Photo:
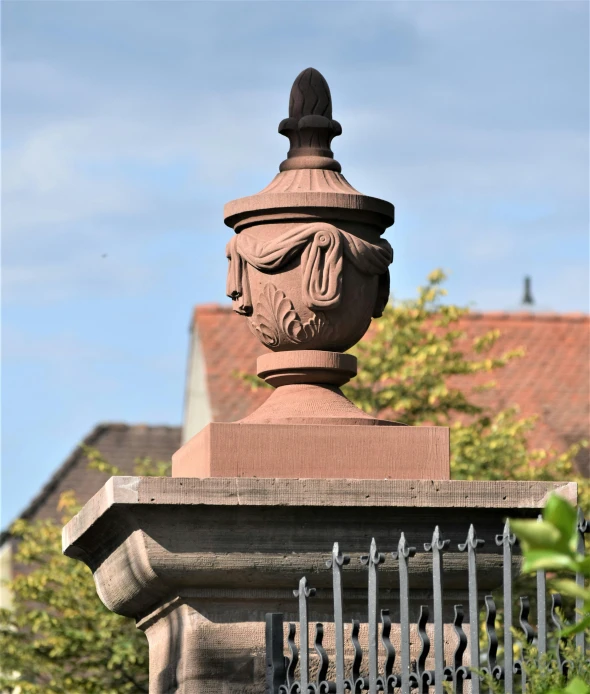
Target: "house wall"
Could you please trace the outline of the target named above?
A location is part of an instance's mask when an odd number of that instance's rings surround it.
[[[8,540],[0,546],[0,608],[5,609],[10,609],[12,606],[12,602],[11,593],[6,584],[6,582],[12,580],[12,556],[13,552],[11,540]]]
[[[205,360],[197,325],[193,324],[191,328],[185,392],[185,400],[182,433],[182,444],[186,442],[212,421],[212,415],[207,384]]]

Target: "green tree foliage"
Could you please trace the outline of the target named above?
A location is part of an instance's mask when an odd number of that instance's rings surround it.
[[[575,599],[580,603],[578,621],[562,630],[558,637],[568,641],[566,657],[570,664],[567,678],[548,664],[543,671],[530,665],[531,673],[536,677],[537,687],[530,691],[554,694],[590,694],[590,666],[587,654],[576,648],[570,638],[579,632],[590,631],[590,590],[587,586],[587,581],[590,577],[590,556],[585,556],[578,551],[578,515],[576,510],[569,502],[553,493],[546,504],[541,521],[511,519],[510,526],[520,541],[524,559],[522,567],[523,573],[534,573],[540,570],[549,572],[549,580],[552,589],[564,596]],[[585,585],[580,585],[572,578],[576,573],[584,578]],[[552,685],[543,688],[539,685],[548,682]]]
[[[582,617],[578,623],[564,630],[563,635],[567,636],[590,629],[590,589],[577,583],[570,576],[576,573],[590,579],[590,556],[585,556],[578,551],[578,515],[576,509],[566,500],[556,494],[552,494],[546,504],[541,522],[530,520],[512,520],[510,525],[521,543],[524,559],[522,573],[531,573],[541,570],[552,572],[551,584],[553,589],[563,595],[582,600]],[[570,577],[560,576],[564,571],[569,573]]]
[[[10,583],[13,599],[13,609],[0,611],[0,691],[13,694],[122,694],[148,692],[148,650],[145,635],[137,629],[133,620],[121,617],[109,611],[98,598],[91,572],[86,565],[64,556],[61,551],[61,528],[79,509],[72,493],[66,493],[60,500],[62,523],[46,520],[30,522],[19,519],[10,530],[19,543],[14,560],[20,571]],[[84,448],[91,469],[110,474],[120,474],[119,470],[110,464],[94,449]],[[141,474],[166,473],[166,463],[154,464],[149,459],[137,460],[136,471]]]
[[[483,410],[470,399],[470,393],[449,384],[449,378],[491,372],[523,354],[522,350],[507,352],[493,359],[488,354],[499,336],[499,331],[492,331],[476,339],[470,347],[472,354],[466,354],[458,343],[465,336],[458,326],[459,319],[468,313],[468,309],[442,303],[441,299],[447,292],[441,285],[446,278],[442,270],[429,274],[427,285],[418,289],[418,298],[388,304],[381,319],[374,323],[369,337],[351,350],[359,359],[359,373],[345,389],[347,396],[366,412],[374,416],[386,415],[410,425],[424,424],[447,425],[454,414],[480,415]]]
[[[590,675],[590,667],[588,663],[587,656],[583,656],[571,638],[562,639],[561,653],[568,663],[567,673],[563,674],[557,666],[554,654],[549,652],[539,658],[536,647],[529,647],[522,660],[526,675],[527,681],[524,692],[518,677],[516,677],[514,694],[590,694],[590,687],[586,683]],[[485,691],[490,694],[505,694],[504,682],[498,681],[487,672],[483,678]],[[556,635],[551,635],[552,640],[556,639]]]
[[[477,392],[495,388],[494,374],[514,359],[527,359],[523,348],[496,355],[494,349],[501,332],[493,329],[469,342],[459,325],[469,309],[443,303],[445,274],[439,269],[429,275],[427,284],[419,288],[417,298],[388,304],[382,318],[374,323],[368,337],[351,350],[359,359],[359,374],[342,390],[356,405],[373,416],[396,420],[411,425],[428,424],[450,426],[451,440],[451,474],[454,479],[479,480],[577,480],[581,486],[586,507],[587,483],[575,473],[574,463],[577,453],[589,443],[582,440],[563,453],[553,449],[533,449],[528,442],[538,417],[522,417],[514,407],[495,412],[476,403]],[[470,386],[468,377],[482,373],[483,385]]]

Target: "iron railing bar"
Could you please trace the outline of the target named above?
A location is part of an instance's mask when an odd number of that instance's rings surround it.
[[[578,508],[577,525],[578,536],[577,543],[577,553],[585,557],[585,533],[589,531],[590,527],[590,523],[584,518],[583,512],[581,507]],[[575,640],[576,648],[580,650],[583,656],[586,652],[586,631],[582,631],[575,635]],[[576,597],[575,606],[576,607],[575,622],[578,623],[582,620],[584,608],[584,599],[581,597]],[[585,588],[585,578],[583,573],[577,572],[575,578],[577,585],[583,589]]]
[[[309,682],[309,635],[308,612],[308,598],[315,595],[315,589],[307,587],[307,580],[305,576],[300,579],[299,589],[294,591],[294,595],[299,598],[300,645],[300,672],[301,692],[307,694]]]
[[[420,694],[428,694],[430,685],[433,684],[432,677],[433,673],[426,669],[426,664],[430,649],[430,640],[426,628],[429,617],[429,610],[427,605],[421,605],[417,626],[418,633],[421,643],[421,647],[416,664],[416,672],[411,676],[412,684],[419,689]]]
[[[382,626],[381,633],[381,640],[385,653],[385,658],[383,666],[383,675],[378,681],[378,685],[386,692],[392,691],[397,684],[397,677],[393,673],[393,669],[395,664],[396,652],[390,637],[392,624],[389,611],[388,609],[381,609],[381,622]]]
[[[338,543],[334,544],[331,558],[326,564],[332,571],[334,612],[335,652],[333,665],[323,646],[324,627],[321,623],[315,625],[314,683],[310,682],[309,598],[316,593],[303,576],[294,595],[298,597],[299,617],[299,650],[295,642],[297,626],[289,622],[287,641],[290,658],[284,656],[284,627],[282,614],[267,613],[266,618],[266,694],[359,694],[368,690],[369,694],[400,692],[406,694],[443,693],[447,687],[456,694],[462,694],[467,679],[471,680],[468,689],[471,694],[481,694],[482,677],[490,676],[497,681],[503,680],[503,691],[513,693],[516,679],[519,691],[531,686],[525,667],[530,654],[529,646],[536,641],[539,664],[547,655],[549,621],[555,626],[555,650],[551,641],[550,667],[555,667],[566,677],[573,665],[565,656],[563,631],[564,627],[560,612],[562,601],[558,593],[551,594],[551,605],[549,609],[546,574],[539,570],[536,576],[537,608],[537,633],[529,621],[530,605],[527,595],[519,597],[520,607],[518,618],[522,635],[513,636],[514,608],[513,561],[515,537],[507,520],[501,534],[496,536],[496,545],[502,548],[503,639],[504,659],[498,663],[497,610],[492,595],[485,596],[487,645],[486,655],[482,657],[479,641],[479,603],[477,573],[477,549],[485,542],[477,538],[474,526],[470,526],[465,542],[458,545],[459,552],[467,552],[467,591],[456,591],[458,595],[468,593],[470,630],[469,637],[463,627],[464,616],[462,606],[456,603],[453,624],[456,640],[452,661],[445,665],[443,606],[444,597],[449,602],[452,591],[445,593],[443,557],[449,541],[442,539],[440,528],[436,526],[430,543],[424,545],[425,551],[432,552],[433,648],[430,643],[429,606],[422,605],[416,626],[421,645],[416,661],[412,662],[410,610],[420,592],[413,592],[410,604],[409,558],[415,556],[417,548],[409,547],[403,532],[393,557],[398,561],[399,581],[400,665],[395,673],[396,652],[391,639],[392,624],[388,609],[379,610],[379,566],[385,559],[372,538],[369,554],[360,560],[367,566],[368,648],[361,647],[359,639],[360,622],[353,619],[351,637],[354,654],[350,676],[346,679],[347,667],[345,642],[342,568],[350,558],[341,554]],[[578,509],[577,524],[577,551],[585,557],[584,535],[588,530],[588,523]],[[583,618],[580,601],[576,600],[575,624]],[[587,638],[576,634],[575,643],[578,649],[585,647]],[[516,660],[513,651],[515,639],[523,644]],[[576,584],[585,588],[584,576],[575,575]],[[361,665],[365,655],[368,661],[365,672],[361,675]],[[468,647],[471,662],[466,666],[463,659]],[[434,669],[426,669],[427,658],[434,659]],[[386,655],[381,664],[379,638]],[[325,679],[333,667],[335,679]],[[361,595],[356,588],[350,596]],[[481,667],[485,674],[475,672]]]
[[[460,552],[467,551],[468,563],[468,587],[469,609],[469,638],[471,677],[471,690],[472,694],[480,694],[480,676],[472,669],[478,669],[480,664],[479,627],[479,613],[477,579],[477,549],[485,544],[485,540],[477,538],[476,532],[473,524],[471,523],[465,543],[457,545]]]
[[[329,666],[329,658],[323,646],[324,627],[322,623],[316,623],[316,631],[314,643],[314,647],[319,660],[319,665],[317,674],[315,691],[318,692],[322,691],[322,685],[329,686],[329,683],[325,682]]]
[[[496,545],[503,547],[503,598],[504,628],[504,665],[502,669],[498,669],[498,679],[504,678],[506,691],[510,693],[513,691],[514,669],[513,646],[513,636],[512,632],[513,620],[513,611],[512,600],[513,596],[512,581],[512,548],[516,541],[515,535],[511,533],[510,529],[509,520],[506,520],[502,535],[496,535]]]
[[[384,562],[385,556],[379,552],[374,538],[372,539],[368,555],[361,557],[361,562],[368,567],[368,637],[369,659],[369,694],[377,694],[377,680],[379,675],[378,668],[378,637],[379,623],[378,600],[378,568],[380,564]]]
[[[296,633],[296,627],[295,623],[289,623],[288,630],[288,635],[287,642],[290,654],[289,661],[287,667],[286,679],[287,691],[290,692],[296,681],[296,670],[299,660],[299,649],[298,649],[295,641]]]
[[[462,604],[454,605],[454,615],[453,626],[457,640],[457,644],[453,656],[453,665],[445,668],[445,679],[452,682],[453,690],[454,694],[463,694],[463,684],[465,679],[467,679],[468,672],[467,668],[463,665],[463,657],[468,645],[467,637],[463,627],[464,614]]]
[[[345,676],[344,643],[343,602],[342,573],[342,567],[350,563],[350,557],[341,553],[339,547],[339,543],[334,543],[331,560],[328,560],[327,564],[328,568],[332,568],[334,613],[335,645],[336,694],[345,694]]]
[[[485,624],[487,639],[487,669],[490,675],[494,676],[494,673],[497,669],[497,663],[496,658],[498,646],[498,640],[495,626],[496,618],[496,606],[492,595],[487,595],[484,599],[486,610],[486,619]]]
[[[519,622],[524,636],[524,640],[520,659],[514,663],[514,672],[521,675],[521,684],[522,692],[526,691],[527,676],[525,664],[525,660],[528,648],[533,641],[535,636],[534,630],[530,624],[528,618],[530,610],[530,604],[527,596],[521,596],[519,599],[520,605]]]
[[[432,564],[433,578],[434,627],[435,682],[435,694],[444,694],[444,628],[442,608],[443,604],[443,551],[450,545],[450,540],[443,540],[438,524],[434,530],[431,543],[424,544],[425,552],[432,552],[433,558]]]
[[[409,546],[403,532],[402,531],[398,545],[398,551],[392,555],[399,563],[399,598],[400,620],[400,638],[401,686],[402,694],[410,694],[410,670],[411,666],[410,659],[410,631],[409,608],[409,582],[408,559],[414,556],[417,548]]]
[[[265,629],[266,645],[266,694],[278,694],[279,688],[285,681],[286,675],[286,666],[284,652],[283,623],[283,614],[277,613],[267,613]]]
[[[350,679],[345,680],[346,688],[352,692],[356,693],[359,689],[364,688],[364,682],[362,687],[360,686],[361,682],[360,671],[363,654],[358,637],[360,628],[360,621],[353,619],[351,626],[351,641],[353,645],[354,653],[351,675]]]

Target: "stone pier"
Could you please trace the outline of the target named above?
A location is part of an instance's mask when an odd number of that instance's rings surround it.
[[[262,693],[264,689],[264,617],[266,612],[283,612],[287,619],[295,619],[293,591],[303,574],[318,592],[310,606],[312,620],[329,622],[332,618],[331,573],[325,566],[335,540],[352,556],[345,573],[347,621],[354,617],[366,621],[366,570],[359,561],[374,536],[382,549],[394,549],[402,530],[417,548],[430,540],[434,524],[439,524],[452,545],[445,557],[445,606],[448,614],[452,603],[466,599],[466,556],[457,552],[456,545],[465,540],[469,524],[474,523],[485,542],[479,588],[482,594],[501,584],[501,558],[493,541],[506,516],[536,517],[553,489],[575,502],[575,483],[360,480],[316,480],[213,478],[207,479],[114,477],[63,530],[64,553],[85,562],[93,572],[99,597],[111,611],[136,619],[139,628],[146,632],[150,649],[150,694]],[[411,564],[411,609],[413,614],[432,591],[431,556],[419,551]],[[382,568],[382,600],[396,607],[397,575],[387,562]]]
[[[374,537],[384,552],[395,550],[401,531],[419,551],[410,564],[410,611],[431,598],[433,587],[432,557],[421,550],[438,524],[452,544],[445,556],[444,620],[450,625],[452,604],[466,600],[466,556],[457,551],[473,522],[485,544],[479,590],[487,592],[501,583],[502,564],[494,540],[507,516],[536,516],[553,489],[575,501],[577,488],[573,484],[450,481],[449,432],[446,427],[410,427],[365,413],[344,397],[341,387],[357,374],[357,359],[347,352],[365,335],[372,321],[380,317],[389,299],[389,269],[394,252],[382,233],[394,223],[393,204],[359,193],[344,177],[331,149],[332,139],[343,132],[339,122],[333,119],[330,90],[322,75],[310,67],[297,77],[290,93],[288,117],[279,123],[279,132],[289,139],[290,149],[277,174],[262,192],[227,203],[223,220],[233,231],[226,250],[229,265],[226,291],[239,320],[244,320],[269,352],[258,359],[258,375],[276,389],[260,408],[240,422],[209,424],[173,456],[172,478],[113,477],[63,530],[64,553],[90,566],[101,601],[112,611],[133,618],[148,637],[150,652],[150,694],[262,694],[265,684],[265,613],[284,612],[286,619],[295,618],[293,592],[303,575],[318,592],[310,604],[311,620],[326,622],[326,650],[330,651],[331,573],[325,567],[336,541],[352,559],[342,576],[346,595],[346,619],[366,620],[367,573],[358,560]],[[396,621],[397,574],[386,561],[381,570],[381,596]]]

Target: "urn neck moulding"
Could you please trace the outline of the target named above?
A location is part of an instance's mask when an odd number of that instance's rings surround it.
[[[271,351],[284,353],[280,360],[261,357],[258,373],[274,385],[305,383],[341,385],[357,372],[353,357],[342,360],[341,354],[358,342],[366,332],[372,319],[380,316],[389,297],[389,266],[393,258],[392,247],[380,236],[394,222],[394,208],[389,202],[361,194],[345,179],[331,149],[331,140],[342,133],[341,125],[332,118],[332,103],[328,84],[317,70],[309,67],[296,78],[291,91],[288,117],[279,124],[279,132],[289,138],[290,150],[274,180],[258,194],[229,202],[225,207],[224,222],[236,232],[226,248],[229,264],[227,290],[235,312],[244,316],[256,337]],[[303,352],[310,351],[307,360]]]

